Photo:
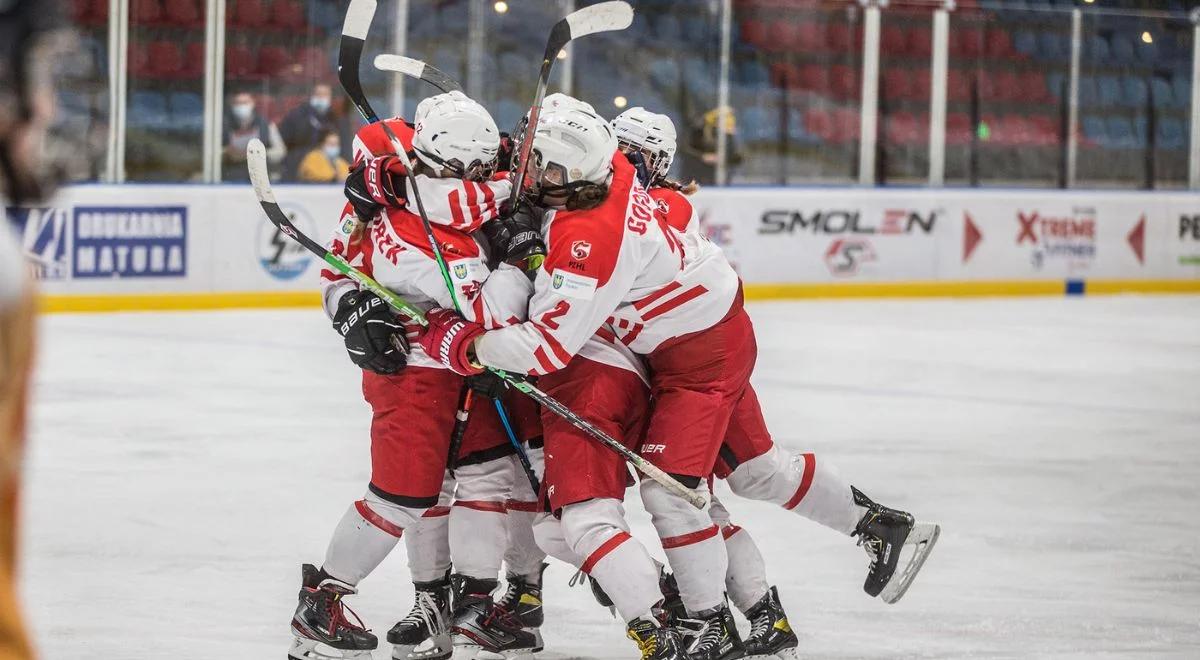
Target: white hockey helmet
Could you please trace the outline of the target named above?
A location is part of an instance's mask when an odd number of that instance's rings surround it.
[[[449,169],[461,178],[480,180],[490,177],[494,171],[500,144],[499,131],[492,117],[484,107],[458,90],[423,99],[418,105],[414,117],[415,128],[413,146],[419,160],[436,171]]]
[[[610,124],[592,110],[590,105],[564,95],[556,95],[551,107],[543,106],[533,138],[532,154],[527,173],[527,180],[535,205],[574,208],[585,196],[591,201],[604,190],[612,175],[612,158],[617,148],[617,140]]]
[[[579,99],[572,97],[560,92],[555,92],[544,97],[542,105],[542,112],[553,109],[559,109],[568,107],[572,107],[584,110],[593,114],[598,114],[592,105]]]
[[[627,109],[611,121],[620,146],[624,149],[638,150],[643,153],[651,181],[663,178],[667,175],[677,150],[677,132],[672,120],[666,115],[651,112],[640,106]]]

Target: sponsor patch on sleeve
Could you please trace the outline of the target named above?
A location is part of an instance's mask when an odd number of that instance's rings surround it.
[[[589,300],[593,298],[598,282],[596,278],[580,275],[561,268],[554,270],[551,276],[551,289],[564,296],[584,300]]]

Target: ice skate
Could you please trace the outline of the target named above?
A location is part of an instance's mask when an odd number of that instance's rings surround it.
[[[496,606],[505,610],[519,621],[525,628],[539,628],[544,621],[544,616],[542,602],[542,576],[548,564],[543,563],[536,576],[531,575],[527,576],[508,575],[506,590],[496,602]]]
[[[688,618],[680,620],[679,625],[686,643],[685,654],[689,660],[732,660],[745,657],[746,653],[743,643],[736,628],[736,624],[728,607],[723,605],[703,614],[692,615]]]
[[[689,657],[684,654],[682,641],[678,631],[671,627],[662,626],[658,621],[647,617],[642,617],[631,622],[627,628],[627,636],[636,643],[641,653],[640,660],[685,660]]]
[[[664,598],[655,608],[655,615],[669,626],[677,626],[678,622],[687,617],[687,613],[680,596],[678,586],[674,575],[663,568],[660,572],[660,589]]]
[[[472,637],[478,625],[474,622],[487,616],[491,611],[493,605],[492,592],[498,587],[498,580],[475,578],[460,574],[451,575],[454,605],[452,613],[450,630],[454,660],[470,660],[478,655],[485,647],[484,643]]]
[[[851,486],[855,504],[868,509],[851,535],[859,538],[858,544],[863,546],[871,558],[870,568],[864,585],[864,591],[871,596],[878,596],[885,602],[891,604],[897,602],[904,595],[919,571],[940,535],[940,526],[932,523],[916,523],[911,514],[879,505]],[[901,568],[901,556],[908,548],[913,551]]]
[[[775,658],[782,660],[795,660],[799,657],[797,653],[798,639],[790,626],[775,587],[771,587],[767,594],[757,603],[745,613],[751,625],[751,631],[744,644],[747,660],[764,660]]]
[[[453,651],[448,626],[450,618],[450,582],[447,576],[441,580],[425,583],[415,583],[415,600],[412,610],[387,633],[387,641],[393,645],[392,657],[396,660],[449,660]]]
[[[377,638],[365,629],[358,617],[341,602],[344,596],[356,593],[354,587],[333,578],[309,563],[302,566],[303,583],[298,597],[299,603],[291,624],[294,639],[288,654],[289,660],[370,660],[373,651],[377,646]],[[347,613],[354,617],[354,623],[347,618]]]
[[[543,564],[538,573],[530,576],[507,575],[507,589],[484,616],[462,617],[456,620],[456,633],[460,638],[469,638],[481,652],[512,658],[527,656],[542,650],[543,644],[539,629],[544,620],[541,596],[541,576],[547,565]]]

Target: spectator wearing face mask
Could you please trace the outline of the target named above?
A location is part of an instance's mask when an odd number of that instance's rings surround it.
[[[258,113],[253,95],[245,92],[233,95],[224,123],[222,142],[223,146],[222,177],[224,181],[241,182],[249,180],[246,158],[246,148],[251,139],[258,138],[266,145],[268,162],[272,169],[276,169],[286,156],[287,149],[276,125]]]
[[[317,148],[313,149],[305,155],[299,166],[298,177],[301,182],[310,183],[331,183],[344,181],[349,173],[349,164],[342,156],[340,136],[335,131],[328,131],[323,135],[321,145]]]
[[[280,131],[288,150],[288,155],[284,163],[284,172],[285,180],[297,180],[301,160],[311,151],[321,147],[325,135],[329,132],[343,133],[343,118],[332,110],[332,89],[328,84],[318,83],[313,88],[308,102],[298,106],[289,111],[280,124]]]

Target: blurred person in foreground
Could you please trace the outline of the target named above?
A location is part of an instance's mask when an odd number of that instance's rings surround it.
[[[65,9],[59,2],[46,0],[0,0],[0,181],[7,203],[15,205],[40,203],[50,195],[66,171],[61,164],[41,156],[45,153],[65,153],[61,145],[47,144],[47,132],[54,115],[54,91],[51,79],[51,63],[67,49],[70,39]],[[22,625],[15,586],[17,537],[17,499],[33,343],[34,311],[32,292],[27,279],[27,267],[6,222],[0,229],[0,660],[28,660],[33,655]]]
[[[252,139],[258,138],[266,145],[268,162],[272,169],[272,178],[276,177],[278,173],[274,171],[284,159],[287,152],[284,142],[276,125],[257,111],[257,105],[254,96],[247,92],[239,92],[232,97],[224,124],[224,129],[222,138],[223,152],[222,179],[226,181],[248,182],[249,178],[246,156],[246,147]]]
[[[329,84],[318,83],[313,86],[309,100],[290,110],[280,123],[280,132],[288,150],[283,169],[284,180],[292,181],[297,179],[301,160],[313,149],[320,148],[324,135],[331,131],[336,132],[341,136],[345,134],[348,124],[342,114],[334,111],[332,104],[332,89]]]
[[[298,179],[305,183],[326,183],[343,182],[349,174],[349,163],[343,158],[340,137],[335,131],[328,131],[323,135],[320,145],[307,153],[299,165]]]

